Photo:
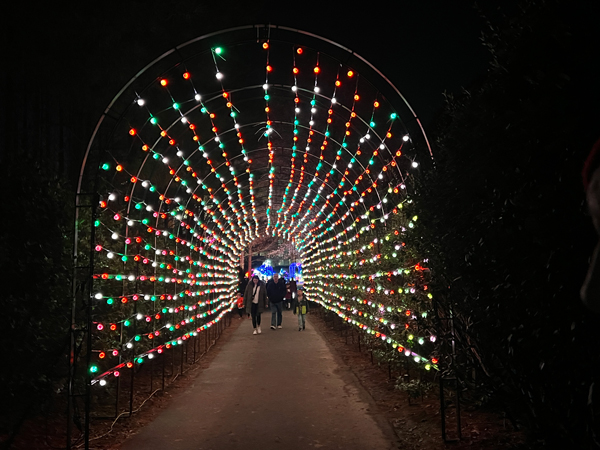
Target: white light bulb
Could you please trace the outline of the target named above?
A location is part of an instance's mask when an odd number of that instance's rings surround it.
[[[334,96],[331,100],[332,105],[333,104],[337,103],[337,100]]]
[[[268,90],[268,86],[269,88],[268,84],[264,84],[263,86],[263,90],[266,90],[264,91]]]
[[[314,108],[311,108],[311,113],[314,113],[312,114],[316,113],[316,108],[312,107]]]
[[[130,342],[126,344],[126,347],[129,349],[131,349],[133,346],[134,345]]]
[[[148,182],[147,181],[143,181],[145,182],[142,182],[142,186],[145,188],[149,187],[148,186]]]
[[[110,259],[114,257],[114,254],[112,252],[108,252],[107,257],[108,258]]]
[[[184,117],[183,117],[180,119],[182,123],[187,123],[187,119]]]
[[[223,75],[222,73],[218,72],[216,73],[216,77],[218,80],[222,80],[224,76]]]
[[[315,86],[314,91],[315,93],[319,93],[320,92],[320,88],[317,86]]]
[[[96,293],[95,296],[96,299],[102,299],[103,296],[102,293]]]
[[[113,193],[109,194],[108,198],[110,201],[114,201],[116,198],[115,194],[111,194]]]
[[[300,113],[300,108],[296,107],[295,109],[295,113],[297,114]]]
[[[146,208],[147,211],[149,212],[153,210],[152,206],[151,205],[147,205]]]
[[[128,226],[130,227],[134,226],[134,222],[131,220],[130,219],[127,223]]]
[[[405,143],[406,142],[409,140],[409,136],[408,135],[404,135],[402,139]]]
[[[168,157],[167,159],[166,157],[162,159],[162,161],[164,164],[168,164]]]
[[[297,86],[292,86],[291,89],[294,93],[295,92],[297,91]]]
[[[135,276],[134,275],[130,275],[129,277],[128,275],[128,279],[129,281],[133,281],[135,280]]]
[[[107,383],[105,379],[101,379],[99,382],[100,386],[105,386]]]
[[[111,237],[113,240],[117,240],[119,236],[118,235],[117,233],[113,233],[111,236]]]
[[[138,100],[137,98],[137,103],[139,106],[143,106],[145,103],[145,101],[143,99],[139,98]]]
[[[414,161],[413,163],[412,161],[412,167],[414,168],[418,167],[418,163]]]
[[[138,319],[136,320],[141,320],[143,317],[144,316],[140,313],[138,313],[136,317]]]

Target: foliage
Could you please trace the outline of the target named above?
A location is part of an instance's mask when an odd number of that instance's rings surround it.
[[[595,448],[594,437],[599,425],[593,414],[598,407],[593,387],[599,356],[593,345],[599,319],[582,310],[577,293],[585,273],[585,263],[594,245],[590,227],[582,213],[582,193],[579,172],[596,130],[582,130],[580,126],[592,120],[574,108],[572,96],[578,93],[585,78],[583,68],[575,63],[572,52],[593,46],[580,37],[569,5],[558,2],[524,2],[522,11],[501,26],[490,26],[483,40],[494,58],[486,78],[459,96],[448,96],[445,113],[439,118],[435,139],[435,167],[430,167],[419,181],[415,202],[419,205],[422,235],[417,251],[430,258],[434,291],[442,294],[434,299],[446,356],[445,365],[456,372],[466,386],[483,398],[489,396],[546,443],[571,448]],[[455,358],[450,358],[452,345],[456,348]]]
[[[70,258],[73,199],[61,180],[49,177],[42,164],[31,161],[21,161],[17,164],[9,164],[5,167],[27,167],[28,177],[23,176],[20,170],[3,170],[0,179],[0,186],[4,194],[3,205],[7,215],[0,233],[0,270],[3,278],[0,306],[5,318],[0,347],[2,365],[1,378],[3,387],[0,402],[3,406],[2,413],[8,413],[10,417],[2,417],[3,432],[11,431],[30,409],[37,408],[53,389],[61,390],[67,368],[66,354],[68,350],[70,317]]]
[[[395,387],[397,389],[406,392],[410,400],[411,399],[416,399],[420,397],[427,396],[437,386],[433,383],[428,381],[424,381],[419,379],[413,379],[409,381],[404,381],[400,376],[397,380]]]

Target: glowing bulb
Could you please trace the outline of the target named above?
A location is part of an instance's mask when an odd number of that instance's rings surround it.
[[[224,76],[223,75],[221,72],[217,72],[216,74],[216,78],[219,80],[222,80]]]
[[[200,94],[195,94],[195,97],[194,97],[196,101],[200,101],[201,99],[201,98]]]
[[[103,297],[102,293],[96,293],[95,296],[96,299],[102,299]]]
[[[409,136],[408,135],[404,135],[402,139],[405,143],[406,142],[409,140]]]
[[[145,101],[143,99],[139,98],[138,100],[137,98],[137,103],[139,106],[143,106],[145,103]]]

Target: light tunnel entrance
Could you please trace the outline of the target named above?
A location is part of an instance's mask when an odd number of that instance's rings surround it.
[[[169,51],[145,67],[117,95],[102,115],[90,142],[82,170],[78,193],[77,268],[76,280],[87,279],[74,289],[74,323],[88,321],[85,348],[88,414],[120,414],[119,384],[129,383],[138,368],[179,349],[205,334],[216,328],[233,308],[241,268],[246,273],[248,251],[257,252],[271,241],[291,242],[303,271],[303,287],[307,299],[329,309],[362,332],[379,339],[384,348],[429,370],[436,368],[435,337],[427,323],[430,300],[427,265],[410,246],[410,234],[418,222],[409,197],[420,160],[433,157],[418,118],[397,89],[365,59],[338,44],[310,34],[281,27],[260,25],[234,29],[198,38]]]

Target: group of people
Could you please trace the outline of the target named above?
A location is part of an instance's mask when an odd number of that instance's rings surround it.
[[[296,288],[295,282],[287,286],[284,280],[279,277],[276,272],[266,284],[258,278],[255,274],[247,285],[243,294],[239,291],[238,308],[241,317],[244,313],[252,317],[253,334],[261,334],[261,314],[270,308],[272,314],[271,319],[271,330],[282,329],[283,307],[292,308],[294,313],[298,315],[298,327],[299,331],[305,330],[305,317],[308,311],[308,304],[303,295],[303,291]]]

